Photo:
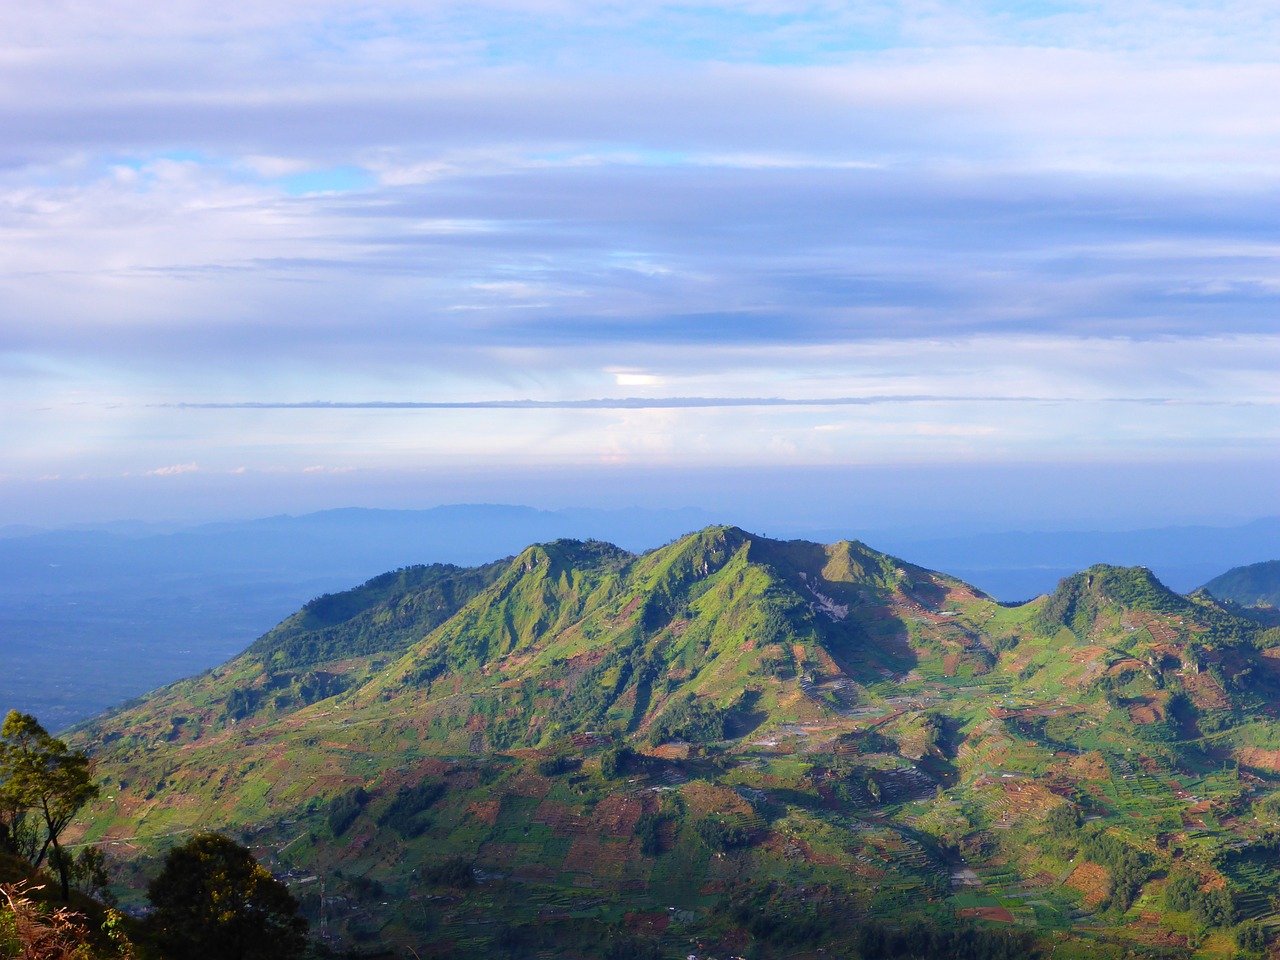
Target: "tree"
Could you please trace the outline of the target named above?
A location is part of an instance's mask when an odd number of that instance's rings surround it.
[[[161,872],[149,885],[148,895],[154,909],[147,921],[148,931],[166,960],[287,960],[301,956],[306,945],[307,922],[298,915],[299,905],[287,888],[255,860],[250,851],[222,835],[206,831],[168,853]]]
[[[79,809],[100,793],[93,781],[88,757],[81,751],[70,751],[64,742],[47,733],[34,717],[14,710],[7,715],[0,732],[0,807],[21,814],[10,820],[10,830],[20,839],[27,812],[34,812],[37,822],[43,825],[43,836],[32,862],[37,869],[52,849],[52,863],[59,872],[63,901],[69,898],[69,858],[62,854],[59,838]]]

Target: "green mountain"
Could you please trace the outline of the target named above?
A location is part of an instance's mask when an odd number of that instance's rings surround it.
[[[1236,603],[1246,607],[1280,607],[1280,560],[1258,563],[1234,568],[1208,582],[1203,588],[1216,598]]]
[[[599,542],[553,541],[484,568],[410,567],[310,603],[229,663],[80,727],[74,739],[95,757],[105,799],[84,822],[82,840],[109,844],[123,859],[125,881],[140,884],[150,858],[198,827],[226,830],[291,877],[311,916],[347,948],[383,946],[442,956],[685,956],[699,942],[713,955],[786,956],[822,948],[837,955],[1092,956],[1138,952],[1217,956],[1265,941],[1279,923],[1269,893],[1280,884],[1280,798],[1271,799],[1280,769],[1280,630],[1237,616],[1205,594],[1178,596],[1142,568],[1091,567],[1028,605],[1004,606],[963,583],[848,541],[827,545],[767,540],[732,527],[711,527],[639,556]]]

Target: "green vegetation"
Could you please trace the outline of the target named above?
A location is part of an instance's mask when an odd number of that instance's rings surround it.
[[[301,957],[306,946],[306,921],[298,916],[298,904],[286,887],[256,862],[248,850],[216,833],[202,833],[169,852],[159,875],[151,882],[148,895],[153,908],[146,921],[147,935],[166,960],[288,960]]]
[[[82,751],[71,751],[64,742],[48,734],[34,717],[11,710],[0,729],[0,848],[25,857],[37,871],[47,856],[59,875],[63,902],[70,898],[70,881],[74,860],[62,850],[60,838],[80,808],[98,796],[99,790],[90,773],[88,756]]]
[[[377,818],[378,826],[393,830],[407,838],[420,836],[432,824],[428,810],[444,793],[444,783],[433,780],[424,780],[413,786],[402,786],[393,797],[390,803]]]
[[[1280,607],[1280,560],[1273,560],[1232,569],[1208,582],[1203,589],[1213,596],[1224,601],[1230,601],[1245,607]]]
[[[131,838],[116,884],[124,903],[138,905],[148,862],[210,824],[241,839],[290,885],[304,916],[327,927],[338,949],[478,957],[550,955],[686,957],[695,941],[708,956],[786,957],[799,953],[854,957],[1224,957],[1274,948],[1280,928],[1273,892],[1280,889],[1280,630],[1201,594],[1179,597],[1144,570],[1098,566],[1065,580],[1050,598],[1006,607],[961,583],[849,541],[830,545],[765,540],[732,527],[713,527],[638,557],[604,544],[555,541],[485,568],[411,567],[311,603],[234,661],[75,730],[74,745],[93,755],[104,794],[81,819],[79,841]]]

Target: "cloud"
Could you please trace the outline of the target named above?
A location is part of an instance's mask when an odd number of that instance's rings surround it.
[[[353,4],[279,0],[218,10],[181,0],[157,11],[137,0],[14,8],[0,46],[0,370],[0,436],[24,475],[133,472],[191,455],[212,472],[297,473],[317,464],[418,462],[428,447],[453,463],[703,457],[720,462],[758,462],[781,450],[790,459],[1047,455],[1053,451],[1269,445],[1275,399],[1280,124],[1269,92],[1280,86],[1280,34],[1265,4],[835,4],[824,0],[613,4],[560,0]]]
[[[146,472],[146,476],[166,477],[198,472],[199,468],[195,462],[173,465],[157,468]]]

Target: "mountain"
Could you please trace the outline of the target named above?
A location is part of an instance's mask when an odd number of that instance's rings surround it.
[[[851,955],[1088,956],[1230,952],[1235,921],[1265,938],[1277,920],[1267,891],[1280,883],[1280,805],[1270,799],[1280,762],[1280,631],[1237,616],[1207,595],[1179,596],[1144,569],[1094,565],[1032,603],[1008,607],[962,582],[852,542],[771,541],[734,527],[710,527],[640,555],[597,541],[553,540],[483,567],[411,566],[310,602],[229,663],[76,728],[73,740],[95,758],[105,797],[84,823],[82,838],[120,854],[126,883],[141,884],[151,858],[195,828],[217,827],[243,840],[293,882],[309,914],[347,948],[382,946],[451,956],[684,956],[697,941],[712,955],[783,956],[818,948]]]
[[[460,505],[417,511],[347,509],[182,528],[151,524],[121,523],[0,538],[0,647],[24,650],[24,656],[0,675],[0,703],[39,715],[50,729],[60,729],[170,681],[213,667],[245,649],[262,631],[317,594],[340,589],[386,570],[422,560],[474,564],[517,552],[530,542],[567,536],[609,538],[635,549],[652,548],[707,520],[698,510],[540,510],[502,505]]]
[[[1228,600],[1246,607],[1280,607],[1280,560],[1272,560],[1232,569],[1209,581],[1203,588],[1213,596],[1222,600]]]
[[[53,531],[11,526],[0,530],[0,646],[26,652],[0,676],[0,703],[39,715],[51,729],[60,729],[170,681],[216,666],[244,649],[268,627],[317,594],[338,590],[389,569],[421,562],[476,564],[521,551],[528,543],[568,538],[608,540],[631,550],[651,549],[715,518],[703,509],[539,510],[522,506],[473,504],[418,510],[346,509],[198,525],[121,522]],[[1187,526],[1124,532],[989,532],[961,537],[883,529],[874,534],[880,545],[929,567],[946,570],[1006,601],[1050,592],[1058,580],[1101,558],[1117,565],[1147,565],[1176,589],[1189,589],[1226,568],[1272,557],[1280,520],[1271,517],[1238,527]],[[769,529],[809,540],[819,535],[770,520]]]

